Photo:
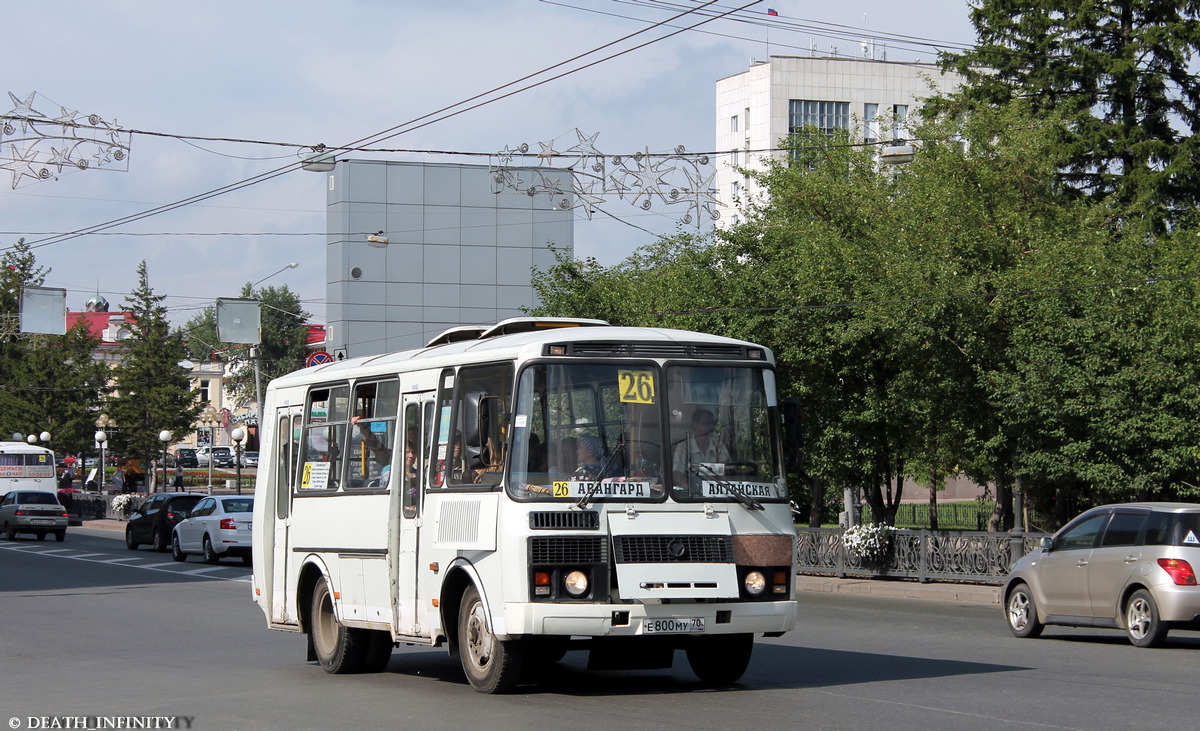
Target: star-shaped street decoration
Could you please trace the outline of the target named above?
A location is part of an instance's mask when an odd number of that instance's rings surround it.
[[[704,219],[719,219],[718,205],[712,183],[716,173],[706,174],[711,162],[707,155],[688,154],[683,145],[676,146],[671,153],[651,155],[648,148],[631,156],[622,155],[608,156],[596,147],[597,133],[589,135],[576,128],[577,142],[563,153],[555,149],[555,142],[540,142],[539,165],[554,167],[554,158],[571,158],[571,163],[555,168],[572,174],[571,190],[567,190],[561,178],[553,178],[539,173],[531,180],[518,174],[513,162],[517,152],[506,146],[496,157],[496,164],[490,168],[494,191],[504,188],[523,192],[530,196],[547,195],[559,209],[581,208],[590,219],[608,196],[614,195],[646,210],[651,209],[655,196],[667,206],[685,205],[682,223],[695,223],[698,229]],[[523,144],[518,148],[521,154],[528,152],[528,145]]]
[[[9,145],[12,151],[12,166],[7,166],[12,174],[12,189],[16,189],[21,183],[24,177],[32,178],[35,183],[51,176],[50,171],[37,165],[38,151],[33,143],[22,150],[13,145]]]
[[[37,91],[29,93],[23,100],[19,98],[11,92],[7,92],[14,105],[13,109],[8,112],[5,116],[17,118],[16,120],[20,125],[23,134],[28,132],[29,118],[45,118],[42,113],[32,108]]]
[[[554,149],[554,140],[547,142],[538,142],[542,150],[536,155],[539,159],[539,164],[552,164],[554,158],[562,154]]]
[[[80,115],[77,110],[70,110],[60,106],[61,114],[52,121],[62,126],[62,134],[66,135],[68,131],[77,126],[76,118]]]

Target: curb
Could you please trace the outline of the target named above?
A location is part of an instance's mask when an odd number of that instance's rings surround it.
[[[1000,587],[988,585],[937,583],[924,583],[905,581],[838,578],[834,577],[797,575],[796,586],[798,591],[837,593],[919,599],[999,605]]]

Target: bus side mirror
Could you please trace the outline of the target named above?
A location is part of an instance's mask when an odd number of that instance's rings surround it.
[[[785,455],[785,466],[790,472],[799,470],[802,462],[803,434],[799,400],[795,398],[786,398],[781,404],[783,424]]]
[[[502,432],[503,412],[499,397],[486,395],[482,392],[467,393],[464,404],[466,410],[464,424],[468,427],[464,437],[464,455],[468,469],[479,470],[485,469],[498,463],[500,454],[492,452],[499,449],[503,439]]]

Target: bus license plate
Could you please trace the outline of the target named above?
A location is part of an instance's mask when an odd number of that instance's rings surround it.
[[[688,633],[705,632],[705,619],[701,617],[693,617],[690,618],[643,619],[643,632],[647,634]]]

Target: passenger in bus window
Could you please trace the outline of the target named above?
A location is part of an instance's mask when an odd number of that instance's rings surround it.
[[[578,465],[577,449],[578,441],[574,436],[566,436],[559,441],[558,448],[555,455],[556,459],[551,468],[551,472],[560,475],[570,475],[574,473]]]
[[[547,471],[547,459],[545,445],[543,445],[538,435],[535,433],[529,435],[529,452],[527,468],[527,472],[538,473],[543,473]]]
[[[451,471],[451,481],[462,483],[465,472],[465,462],[463,456],[463,437],[461,432],[456,435],[452,452],[450,471]]]
[[[386,488],[390,481],[392,453],[390,449],[381,446],[372,451],[372,460],[380,466],[380,470],[378,480],[376,485],[371,485],[381,488]]]
[[[576,452],[578,465],[574,474],[578,477],[585,479],[599,479],[604,455],[603,443],[597,436],[585,435],[578,439]]]
[[[698,486],[697,474],[702,463],[712,464],[728,462],[729,458],[728,450],[714,433],[716,421],[712,411],[702,407],[693,411],[690,433],[676,445],[673,455],[674,480],[676,488],[686,488],[694,483]]]

